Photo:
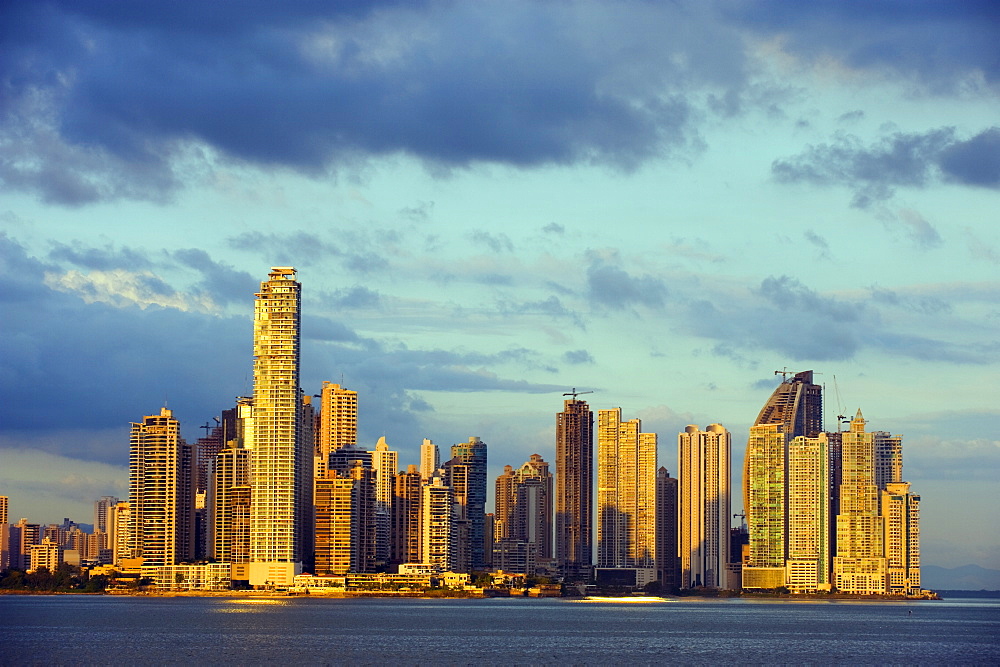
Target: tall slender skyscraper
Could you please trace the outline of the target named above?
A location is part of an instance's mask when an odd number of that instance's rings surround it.
[[[300,319],[301,284],[295,280],[296,270],[291,267],[272,267],[267,280],[263,282],[256,296],[254,326],[254,446],[250,456],[251,479],[250,538],[250,581],[252,585],[288,585],[301,570],[303,512],[307,512],[308,491],[302,483],[304,466],[312,473],[312,445],[302,441],[299,423],[301,399],[299,383]]]
[[[836,553],[833,564],[834,582],[837,589],[842,592],[864,594],[885,593],[887,580],[887,566],[883,550],[884,525],[880,510],[879,493],[875,483],[875,456],[874,435],[865,431],[865,422],[860,408],[850,425],[850,431],[842,433],[841,472],[841,484],[839,496],[839,513],[836,518]]]
[[[713,588],[728,588],[727,569],[729,553],[731,503],[730,479],[731,437],[729,431],[719,424],[711,424],[702,432],[694,425],[689,425],[678,437],[680,505],[679,509],[681,588],[689,588],[701,586]]]
[[[746,496],[746,516],[749,534],[749,560],[742,569],[742,588],[762,588],[771,589],[783,586],[785,582],[785,562],[787,555],[786,531],[787,523],[787,488],[786,483],[787,467],[785,427],[782,423],[756,425],[751,427],[747,448],[745,464]]]
[[[145,416],[142,422],[132,423],[130,441],[130,503],[129,557],[143,557],[143,567],[155,567],[175,564],[194,558],[194,451],[181,436],[179,422],[168,408],[162,408],[159,415]]]
[[[660,467],[657,472],[656,487],[656,565],[661,585],[668,590],[672,590],[680,586],[680,573],[678,553],[678,479],[670,477],[666,467]]]
[[[372,456],[372,464],[375,480],[375,518],[377,523],[376,528],[376,561],[383,563],[388,563],[391,555],[391,537],[392,509],[395,493],[395,479],[399,471],[398,460],[398,452],[390,450],[383,436],[378,441]]]
[[[831,553],[830,542],[830,492],[829,441],[826,433],[821,433],[816,437],[797,436],[788,446],[787,485],[787,540],[786,585],[793,592],[814,592],[820,590],[830,590]]]
[[[574,396],[571,400],[564,400],[564,410],[556,415],[556,529],[555,546],[557,563],[564,576],[570,581],[589,580],[592,561],[592,527],[593,443],[593,415],[587,403]]]
[[[655,514],[656,448],[657,442],[655,433],[642,433],[640,419],[622,421],[620,408],[598,411],[598,568],[632,568],[650,570],[642,578],[647,581],[655,578]]]
[[[813,370],[796,373],[789,379],[787,374],[762,408],[750,432],[744,461],[743,492],[749,535],[749,561],[743,569],[743,588],[775,588],[785,585],[785,562],[788,556],[787,532],[788,518],[788,445],[797,436],[815,437],[823,430],[822,407],[822,387],[813,382]]]
[[[910,492],[909,484],[905,482],[890,482],[881,494],[881,513],[883,518],[885,531],[884,542],[888,578],[887,593],[894,594],[919,595],[921,588],[919,534],[919,512],[920,496]]]
[[[477,437],[470,437],[468,442],[454,445],[451,449],[452,458],[444,465],[445,475],[445,483],[452,489],[455,504],[456,524],[461,531],[467,528],[467,536],[463,539],[459,538],[459,552],[458,563],[459,571],[483,570],[485,566],[485,541],[484,537],[485,509],[487,493],[487,445]]]

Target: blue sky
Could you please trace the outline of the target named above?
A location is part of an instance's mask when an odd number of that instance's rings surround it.
[[[994,530],[1000,483],[1000,339],[1000,14],[992,2],[461,2],[319,3],[14,2],[0,8],[0,300],[0,492],[11,496],[11,513],[41,521],[89,520],[91,501],[108,493],[126,496],[127,424],[170,404],[189,437],[251,386],[251,296],[271,265],[297,266],[304,294],[302,378],[308,392],[330,379],[360,391],[360,443],[372,446],[381,434],[412,464],[424,436],[446,447],[476,434],[489,444],[492,473],[536,453],[554,461],[553,425],[564,392],[584,388],[594,409],[618,407],[660,435],[660,464],[676,470],[676,434],[687,424],[721,423],[733,432],[736,485],[749,425],[778,380],[773,371],[814,369],[826,387],[828,421],[862,408],[871,428],[904,434],[905,477],[923,497],[925,563],[1000,567],[1000,539]]]

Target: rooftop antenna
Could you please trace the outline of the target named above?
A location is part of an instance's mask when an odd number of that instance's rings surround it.
[[[575,402],[577,396],[586,394],[595,393],[592,391],[586,391],[578,392],[574,386],[570,392],[563,393],[563,396],[572,396]]]

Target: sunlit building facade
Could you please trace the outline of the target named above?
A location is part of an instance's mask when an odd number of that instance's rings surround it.
[[[303,484],[303,468],[312,473],[312,445],[301,441],[300,417],[301,395],[299,384],[300,318],[301,286],[292,267],[273,267],[256,296],[254,324],[254,445],[250,455],[251,487],[250,538],[250,581],[253,586],[290,585],[295,575],[300,573],[303,556],[302,513],[311,511],[306,503],[312,491]]]
[[[598,411],[598,568],[626,568],[653,569],[655,565],[656,520],[655,511],[655,489],[657,465],[657,438],[655,433],[642,433],[640,419],[622,420],[620,408]]]
[[[883,545],[884,524],[879,505],[879,491],[875,484],[875,447],[873,434],[865,431],[865,422],[860,409],[850,424],[850,431],[842,434],[840,503],[836,523],[836,553],[833,564],[834,584],[837,591],[860,594],[880,594],[886,592],[887,566]]]
[[[678,435],[679,485],[679,552],[682,588],[704,587],[715,588],[727,588],[727,565],[729,561],[730,522],[731,510],[731,434],[721,424],[710,424],[703,432],[695,425],[690,425]]]
[[[170,409],[162,408],[159,414],[146,416],[142,422],[131,423],[130,442],[129,495],[130,521],[128,552],[131,558],[143,557],[143,567],[170,565],[192,560],[194,556],[194,449],[180,435],[180,424]]]
[[[747,501],[745,509],[749,535],[749,560],[742,569],[742,588],[777,588],[784,585],[787,551],[785,538],[787,522],[786,447],[784,423],[758,425],[751,427],[747,448],[745,474],[748,478],[746,487]]]
[[[920,496],[910,492],[910,484],[903,482],[891,482],[881,493],[881,513],[883,518],[885,534],[883,539],[887,569],[887,592],[891,594],[918,595],[921,590],[920,561]]]
[[[788,496],[786,585],[792,592],[813,592],[830,589],[831,550],[830,545],[830,500],[829,445],[826,433],[821,433],[816,437],[797,436],[788,445]]]

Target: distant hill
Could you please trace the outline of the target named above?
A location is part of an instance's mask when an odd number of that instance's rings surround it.
[[[934,590],[1000,590],[1000,570],[983,568],[977,565],[967,565],[955,568],[947,568],[931,565],[922,565],[921,570],[921,584],[922,588]]]

